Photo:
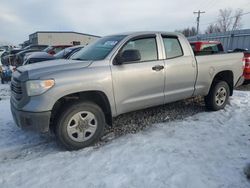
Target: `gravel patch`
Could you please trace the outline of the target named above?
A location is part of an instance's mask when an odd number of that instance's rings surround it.
[[[147,128],[155,125],[153,124],[178,120],[182,120],[187,117],[197,114],[197,113],[206,111],[204,102],[203,97],[194,97],[196,98],[187,99],[172,103],[164,105],[137,111],[123,114],[113,119],[113,127],[107,129],[103,140],[110,140],[117,137],[128,134],[134,134]],[[237,88],[237,90],[246,91],[250,91],[250,84],[245,84]]]
[[[130,134],[134,134],[147,128],[152,126],[157,123],[161,123],[166,122],[177,120],[182,120],[187,117],[205,111],[205,107],[203,97],[197,97],[188,99],[160,106],[123,114],[113,119],[113,127],[106,130],[106,133],[102,140],[109,140],[123,135]]]

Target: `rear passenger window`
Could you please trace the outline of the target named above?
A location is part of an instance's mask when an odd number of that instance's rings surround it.
[[[183,56],[183,52],[180,44],[178,38],[174,37],[164,37],[163,35],[163,39],[165,50],[166,55],[167,59],[172,58]]]

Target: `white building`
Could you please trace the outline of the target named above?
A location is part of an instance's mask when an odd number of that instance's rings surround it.
[[[87,34],[70,31],[38,31],[34,33],[29,35],[29,42],[30,44],[39,45],[77,45],[81,44],[82,45],[86,45],[92,42],[98,38],[100,37],[98,36]]]

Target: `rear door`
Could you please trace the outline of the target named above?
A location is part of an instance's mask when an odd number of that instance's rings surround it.
[[[122,65],[111,65],[113,84],[114,92],[116,103],[117,113],[119,114],[127,112],[152,106],[159,105],[164,103],[164,64],[164,60],[159,60],[158,49],[158,45],[156,35],[152,35],[148,36],[142,36],[130,39],[121,49],[118,54],[118,55],[125,50],[135,49],[139,51],[141,56],[141,60],[139,61],[123,63]]]
[[[165,103],[175,101],[186,98],[191,97],[194,91],[194,87],[196,78],[196,63],[194,58],[192,54],[189,50],[188,44],[184,40],[182,41],[176,36],[172,36],[162,35],[163,40],[163,44],[165,51],[165,62],[166,72],[165,89],[164,94],[165,92]],[[181,48],[184,47],[185,49]]]

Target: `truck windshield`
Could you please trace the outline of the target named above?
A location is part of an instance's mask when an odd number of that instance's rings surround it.
[[[73,55],[70,59],[77,60],[101,60],[105,58],[120,41],[125,37],[127,36],[123,35],[116,35],[114,36],[109,36],[98,39],[97,41],[87,46],[78,52]]]

